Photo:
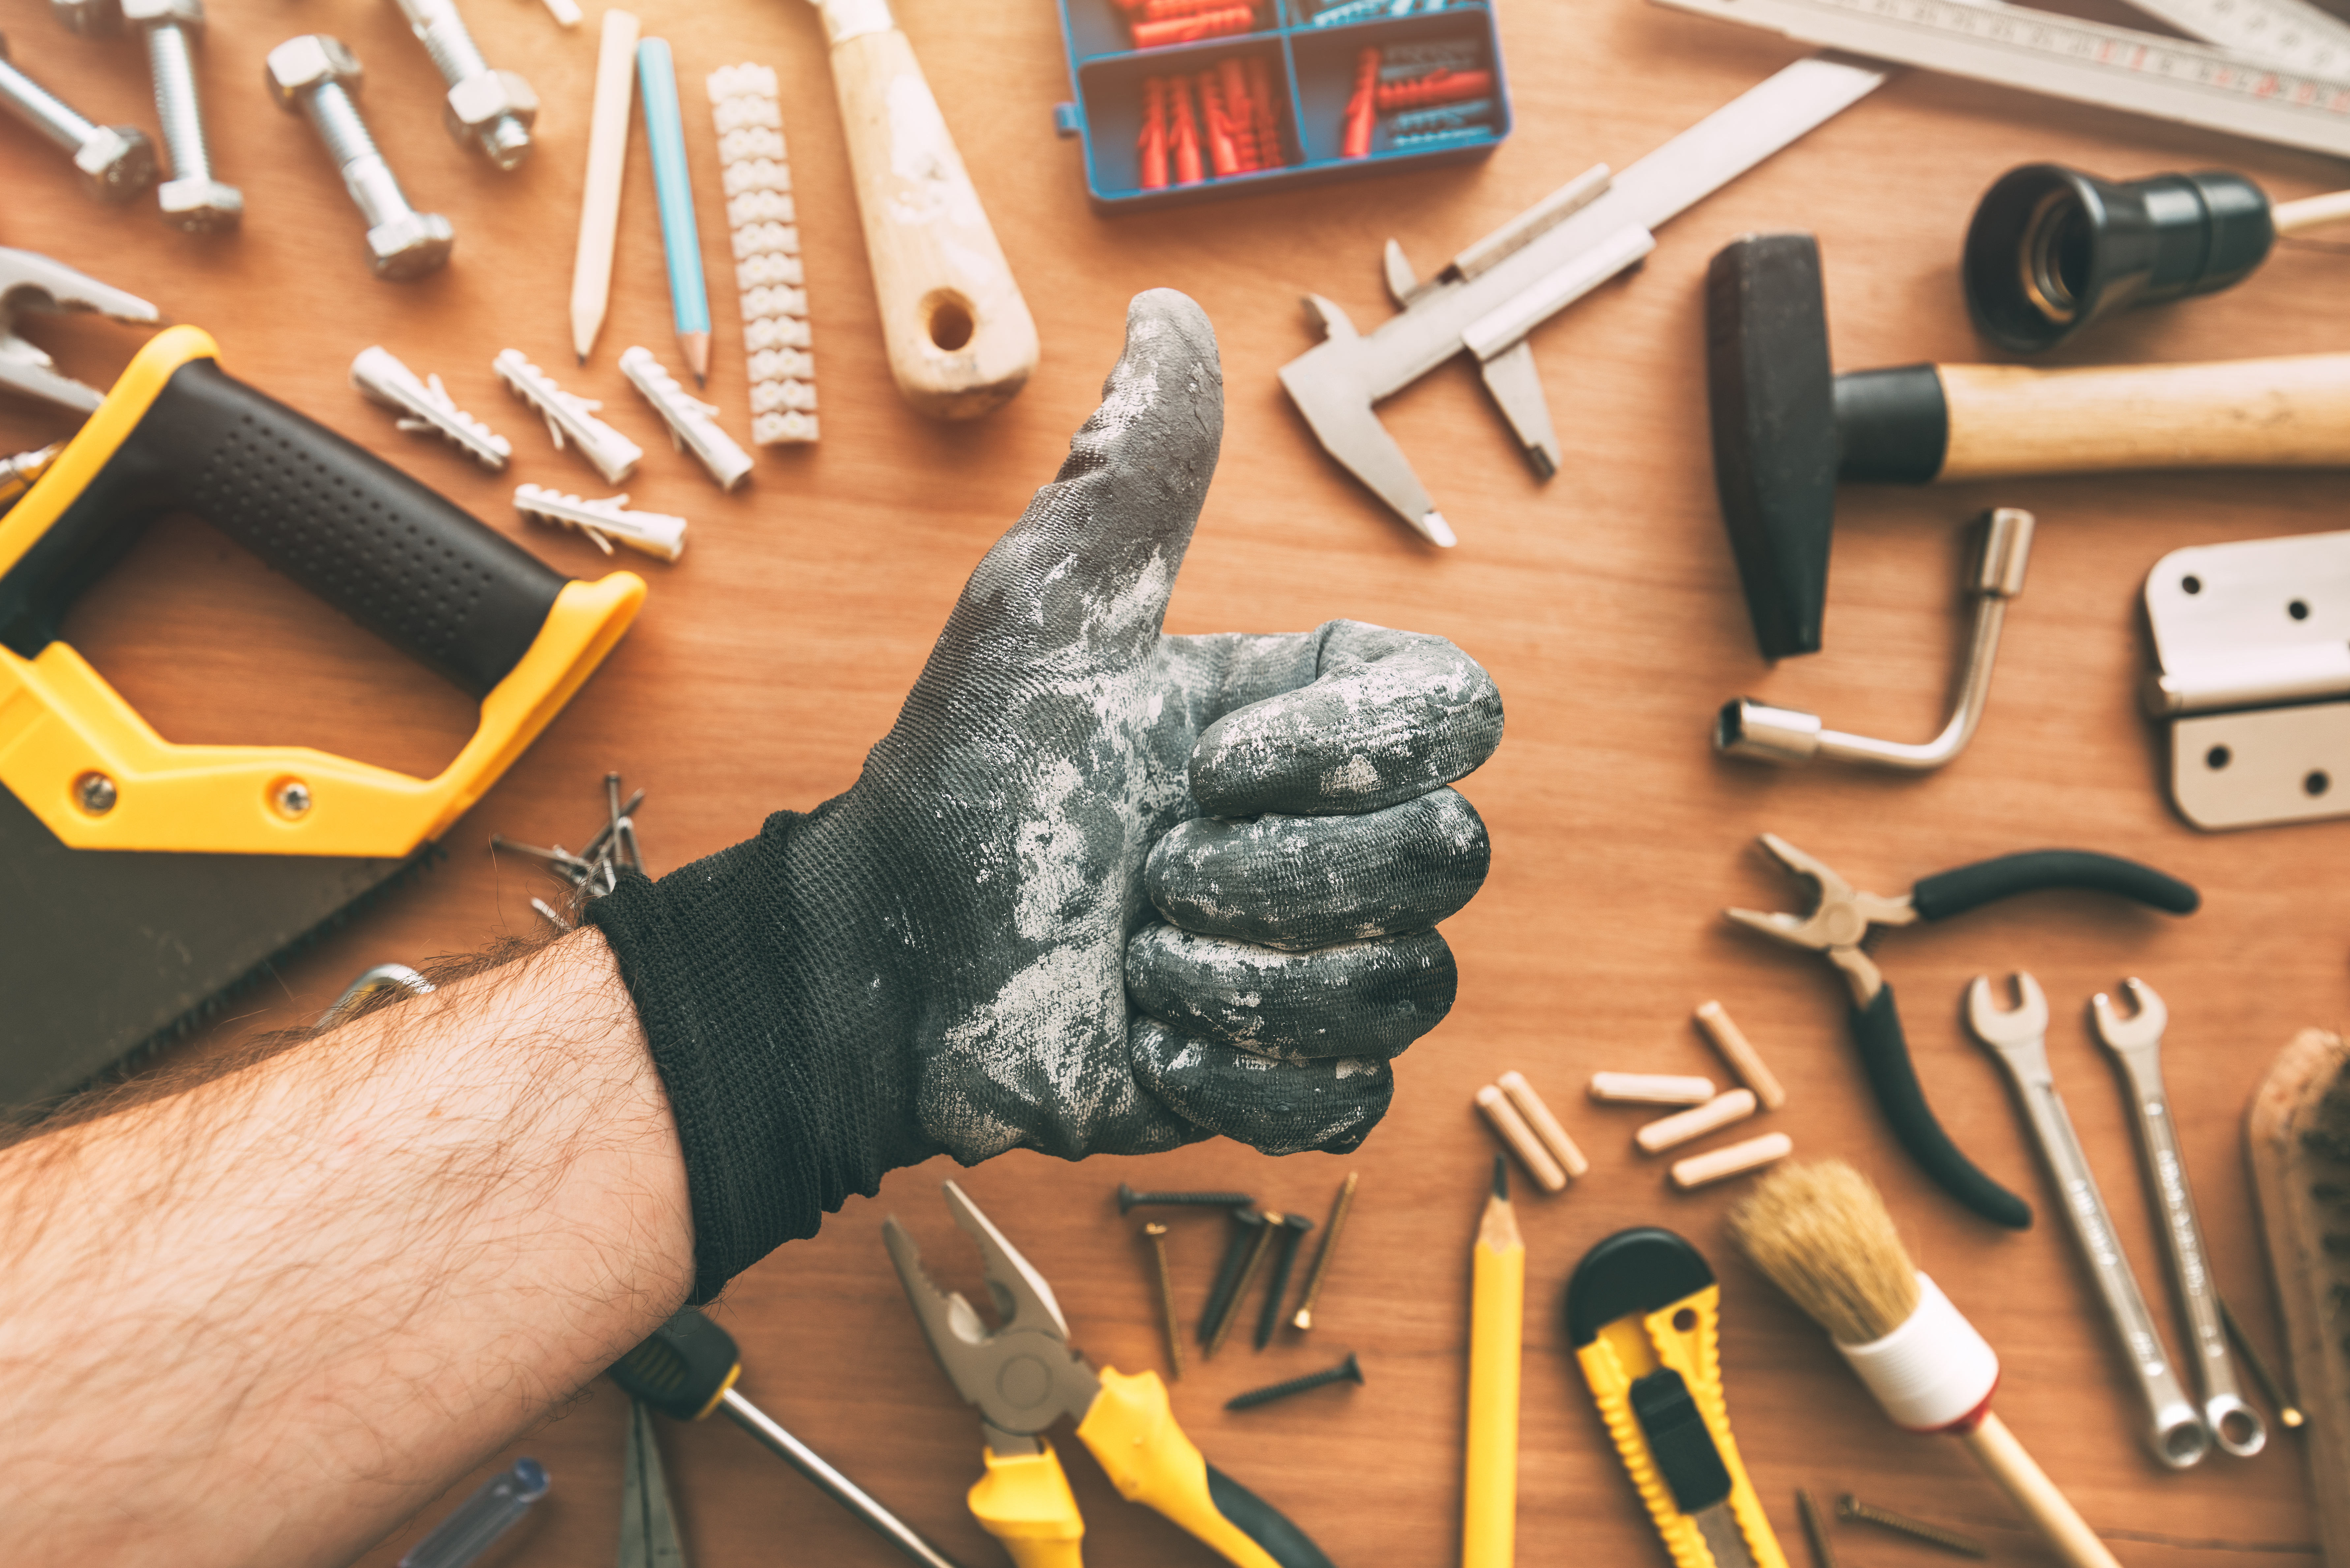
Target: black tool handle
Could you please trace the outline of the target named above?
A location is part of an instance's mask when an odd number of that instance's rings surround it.
[[[733,1380],[739,1364],[737,1346],[726,1331],[690,1305],[681,1310],[607,1370],[625,1391],[654,1410],[677,1419],[692,1420],[706,1416]]]
[[[1910,1057],[1889,983],[1866,1005],[1854,1009],[1851,1023],[1864,1068],[1879,1106],[1906,1149],[1933,1180],[1960,1202],[1985,1219],[2013,1230],[2029,1229],[2033,1212],[2026,1202],[1991,1179],[1957,1148],[1928,1106]]]
[[[2199,905],[2199,893],[2191,886],[2155,868],[2116,857],[2095,852],[2054,849],[2026,852],[1997,857],[1922,878],[1913,887],[1912,902],[1921,919],[1932,920],[1955,915],[2010,896],[2053,888],[2079,888],[2113,894],[2174,914],[2191,914]]]
[[[567,579],[449,501],[317,422],[234,379],[208,357],[182,363],[89,483],[0,581],[0,640],[28,659],[53,639],[73,599],[116,562],[148,523],[169,511],[193,513],[307,588],[473,696],[488,692],[515,667],[538,634]]]
[[[1283,1568],[1333,1568],[1329,1559],[1308,1536],[1279,1511],[1211,1464],[1206,1467],[1208,1492],[1215,1510],[1258,1545]]]

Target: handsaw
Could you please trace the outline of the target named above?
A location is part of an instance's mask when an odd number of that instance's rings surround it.
[[[202,1020],[218,1002],[433,855],[433,845],[551,721],[628,628],[646,590],[635,575],[618,571],[595,583],[567,579],[452,504],[347,440],[225,374],[207,334],[176,326],[148,342],[80,430],[0,522],[0,1113],[20,1116]],[[166,741],[59,634],[65,611],[164,512],[192,513],[481,701],[478,729],[442,774],[426,780],[302,746],[179,745]]]

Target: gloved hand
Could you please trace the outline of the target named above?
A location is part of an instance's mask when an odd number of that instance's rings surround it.
[[[1487,835],[1469,803],[1443,785],[1481,765],[1502,736],[1500,697],[1486,671],[1447,640],[1343,621],[1289,636],[1162,637],[1163,612],[1211,479],[1222,432],[1222,381],[1211,327],[1192,301],[1161,289],[1132,302],[1126,349],[1059,473],[977,567],[898,721],[849,791],[806,815],[778,812],[756,837],[651,883],[633,874],[587,911],[614,948],[680,1124],[697,1231],[697,1299],[896,1166],[943,1150],[968,1164],[1020,1146],[1060,1156],[1152,1151],[1221,1133],[1270,1152],[1355,1147],[1389,1104],[1392,1057],[1443,1018],[1454,996],[1455,967],[1435,924],[1466,904],[1488,869]]]

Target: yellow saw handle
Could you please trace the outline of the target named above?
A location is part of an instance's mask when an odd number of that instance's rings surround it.
[[[1125,1499],[1153,1508],[1242,1568],[1333,1568],[1317,1546],[1275,1509],[1208,1464],[1173,1417],[1167,1389],[1154,1370],[1130,1376],[1105,1367],[1098,1374],[1101,1390],[1076,1431]]]
[[[991,1449],[983,1451],[986,1473],[967,1493],[968,1507],[984,1529],[1002,1542],[1018,1568],[1081,1568],[1084,1522],[1060,1462],[1048,1442],[1036,1454],[999,1456]]]

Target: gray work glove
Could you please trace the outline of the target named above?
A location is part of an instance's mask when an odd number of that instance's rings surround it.
[[[1356,1147],[1389,1104],[1393,1058],[1449,1011],[1457,976],[1436,924],[1467,903],[1487,873],[1489,842],[1476,812],[1446,784],[1480,766],[1502,737],[1501,700],[1487,672],[1446,639],[1340,621],[1292,636],[1162,636],[1163,613],[1211,476],[1222,431],[1222,382],[1211,326],[1189,298],[1160,289],[1132,302],[1126,349],[1059,473],[976,568],[899,719],[850,790],[804,816],[778,813],[757,837],[651,884],[637,877],[588,910],[618,952],[679,1118],[702,1256],[702,1293],[896,1165],[943,1150],[968,1164],[1020,1146],[1063,1157],[1156,1151],[1219,1133],[1270,1152]]]

